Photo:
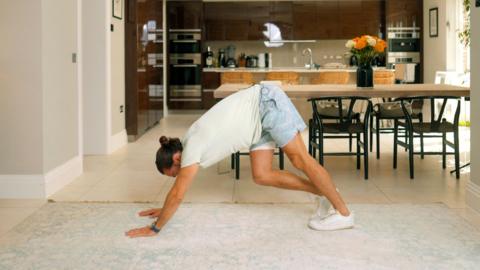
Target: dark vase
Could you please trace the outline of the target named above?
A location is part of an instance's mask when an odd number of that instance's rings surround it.
[[[365,64],[364,62],[363,64],[359,64],[358,68],[357,69],[357,87],[373,87],[373,71],[372,67],[370,63]]]

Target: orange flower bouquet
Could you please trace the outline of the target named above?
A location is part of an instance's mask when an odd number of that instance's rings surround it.
[[[385,41],[375,36],[364,35],[360,37],[356,37],[352,40],[348,40],[345,46],[349,49],[352,54],[356,56],[358,61],[360,65],[370,64],[375,57],[384,53],[387,46]]]
[[[385,41],[375,36],[364,35],[347,41],[346,46],[354,56],[356,56],[358,62],[357,77],[357,87],[373,87],[373,70],[371,66],[372,61],[375,57],[384,53],[387,46]]]

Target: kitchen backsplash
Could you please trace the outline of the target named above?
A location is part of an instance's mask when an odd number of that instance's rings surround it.
[[[312,51],[314,63],[322,65],[333,62],[338,63],[348,64],[349,59],[345,58],[345,54],[348,51],[345,46],[346,40],[321,40],[313,43],[284,43],[283,47],[271,48],[267,48],[263,42],[255,41],[213,41],[204,43],[204,49],[209,45],[214,53],[214,58],[218,57],[218,50],[221,48],[225,48],[229,45],[234,45],[236,49],[235,52],[237,58],[241,53],[245,53],[245,55],[258,55],[258,53],[272,53],[272,59],[273,67],[302,67],[309,61],[308,56],[303,56],[302,51],[306,48],[310,48]]]

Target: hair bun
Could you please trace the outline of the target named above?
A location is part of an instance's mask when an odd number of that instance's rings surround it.
[[[169,139],[165,136],[161,136],[159,140],[159,141],[162,147],[163,146],[164,146],[168,144],[169,143]]]

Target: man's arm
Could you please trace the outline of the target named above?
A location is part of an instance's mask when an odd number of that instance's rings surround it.
[[[156,228],[162,228],[174,214],[178,208],[182,201],[186,192],[190,186],[194,179],[194,178],[198,171],[198,164],[194,164],[184,168],[181,168],[178,175],[174,185],[173,186],[166,197],[162,211],[158,218],[156,222]]]
[[[156,222],[156,228],[162,228],[166,224],[176,211],[181,203],[184,197],[185,192],[187,191],[193,181],[195,176],[198,171],[198,164],[194,164],[184,168],[181,168],[173,186],[169,192],[164,203],[161,213],[158,218]],[[140,228],[131,230],[126,233],[127,236],[132,237],[138,237],[153,236],[157,234],[151,230],[149,226]]]

